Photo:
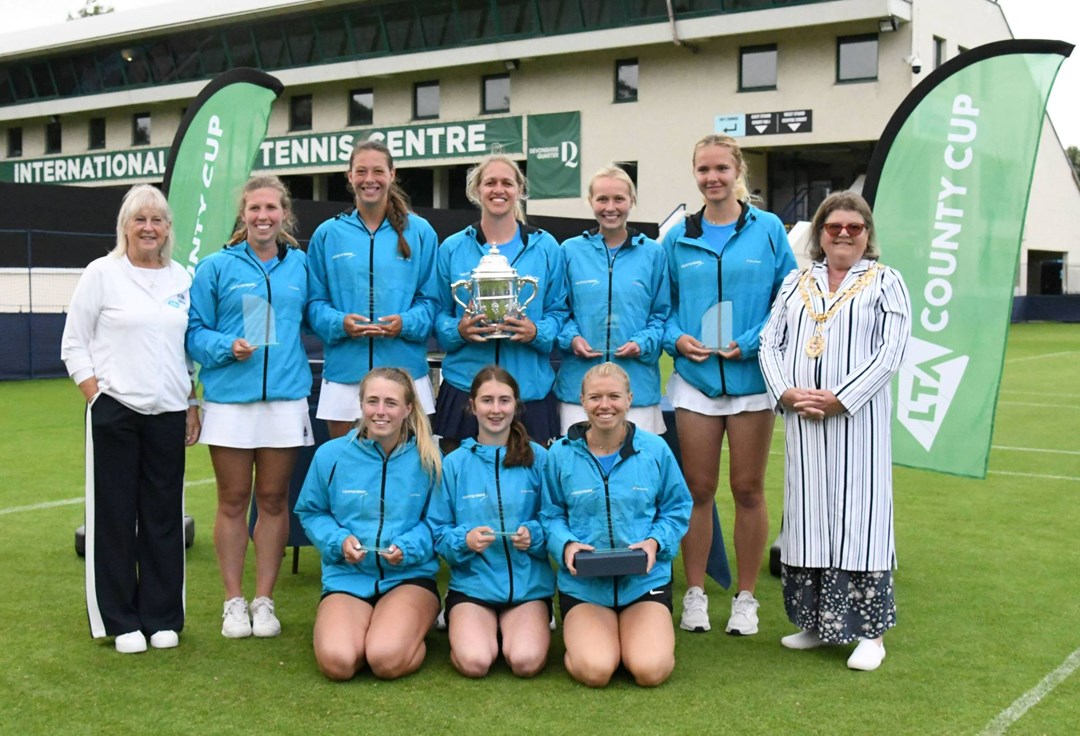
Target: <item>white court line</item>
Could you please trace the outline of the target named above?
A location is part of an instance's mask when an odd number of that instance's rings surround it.
[[[1065,351],[1056,353],[1044,354],[1004,360],[1006,364],[1048,358],[1079,354],[1080,354],[1080,351]]]
[[[1066,679],[1080,667],[1080,649],[1076,649],[1061,665],[1045,677],[1033,688],[1019,698],[1003,711],[986,726],[979,736],[999,736],[1004,733],[1029,710],[1036,705],[1058,685]]]
[[[1053,475],[1048,474],[1028,473],[994,470],[989,470],[988,475],[1000,475],[1031,478],[1037,478],[1053,480],[1080,481],[1080,477]]]
[[[999,392],[1002,394],[1020,394],[1040,396],[1051,396],[1055,398],[1080,398],[1080,394],[1072,393],[1062,393],[1054,391],[1050,392],[1044,391],[1029,391],[1019,390],[1003,389]]]
[[[1012,401],[1006,400],[1002,400],[997,403],[1004,405],[1012,405],[1061,409],[1080,409],[1080,406],[1029,402]]]
[[[1002,446],[992,445],[991,449],[996,450],[1023,452],[1028,452],[1073,455],[1080,455],[1080,451],[1075,451],[1052,449],[1032,448],[1008,446]]]
[[[80,497],[40,503],[36,504],[0,509],[0,515],[3,515],[28,511],[38,510],[56,507],[79,504],[84,502],[84,497]],[[214,482],[214,478],[191,481],[186,481],[183,485],[187,488],[209,484]]]

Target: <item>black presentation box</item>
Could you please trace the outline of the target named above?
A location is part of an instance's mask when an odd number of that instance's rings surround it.
[[[647,553],[640,549],[616,549],[618,550],[588,551],[580,551],[573,557],[578,577],[619,576],[617,575],[645,574],[647,566]]]

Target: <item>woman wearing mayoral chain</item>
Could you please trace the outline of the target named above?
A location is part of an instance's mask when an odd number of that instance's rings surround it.
[[[881,637],[896,622],[892,570],[895,565],[890,437],[891,403],[889,382],[901,365],[910,332],[910,301],[900,273],[879,263],[872,213],[864,199],[850,191],[828,196],[813,218],[810,253],[814,265],[785,279],[760,339],[760,361],[772,399],[786,420],[785,490],[781,552],[784,600],[788,618],[802,630],[780,640],[786,648],[801,649],[859,641],[847,664],[857,670],[875,670],[886,656]]]

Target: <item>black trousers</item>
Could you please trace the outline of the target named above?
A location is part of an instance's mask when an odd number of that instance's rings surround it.
[[[92,634],[95,638],[141,631],[148,635],[164,630],[181,631],[184,621],[184,585],[183,478],[184,474],[186,411],[149,415],[137,413],[110,396],[102,393],[87,410],[86,564],[86,591],[88,616]]]

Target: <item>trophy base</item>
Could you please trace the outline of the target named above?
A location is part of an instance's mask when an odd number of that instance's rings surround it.
[[[485,341],[493,339],[504,339],[513,337],[513,333],[501,332],[497,332],[482,336]]]

